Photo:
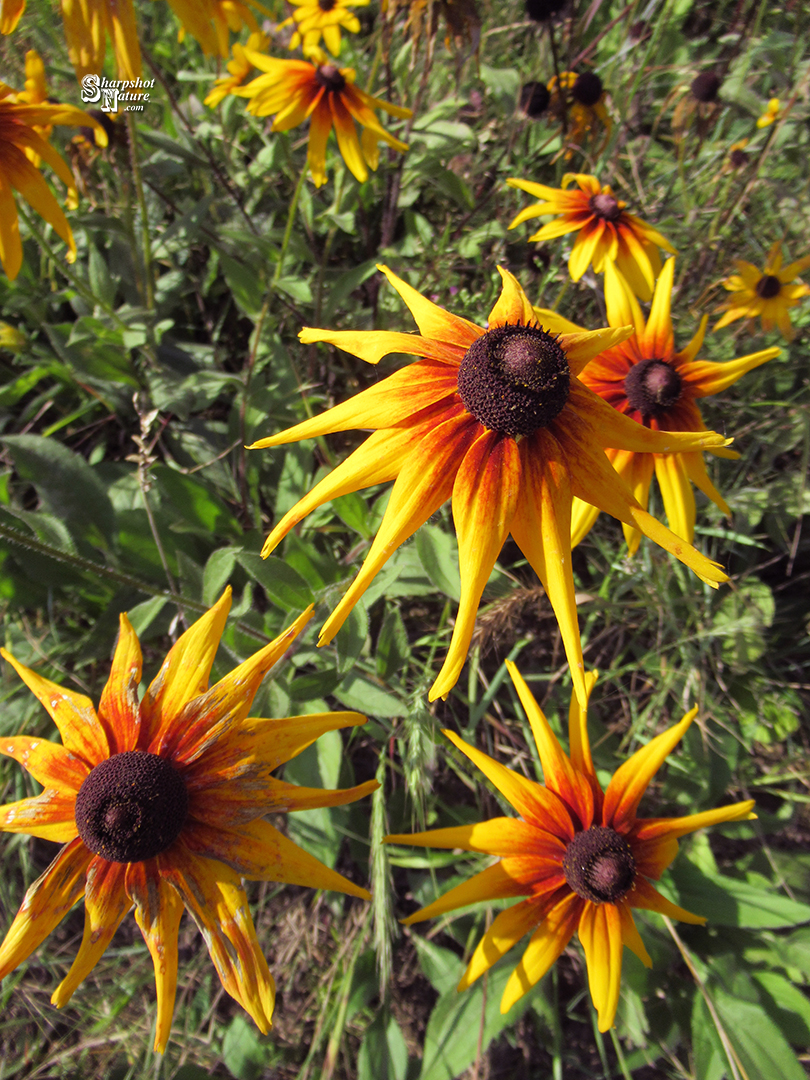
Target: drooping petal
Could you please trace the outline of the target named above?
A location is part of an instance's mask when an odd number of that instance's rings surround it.
[[[90,766],[84,761],[65,749],[63,745],[27,736],[12,736],[0,739],[0,753],[15,759],[45,788],[53,789],[63,794],[75,796],[90,771]]]
[[[558,442],[548,430],[542,430],[521,441],[522,473],[522,488],[512,526],[513,537],[544,586],[558,622],[575,689],[580,701],[585,704],[584,664],[576,610],[576,602],[571,559],[571,507],[572,497],[567,457]]]
[[[286,837],[266,820],[255,820],[235,828],[205,825],[196,821],[184,831],[183,842],[189,852],[204,859],[215,859],[229,867],[248,880],[273,881],[347,893],[365,900],[371,899],[369,892],[328,867]]]
[[[47,869],[29,888],[0,948],[0,979],[4,977],[26,959],[46,938],[84,893],[86,870],[94,857],[80,839],[76,838],[62,849]]]
[[[538,926],[553,905],[553,897],[544,896],[539,898],[531,897],[499,913],[486,933],[479,942],[457,987],[459,992],[466,989],[516,945],[524,935]]]
[[[696,517],[696,507],[694,495],[684,463],[680,454],[654,455],[655,471],[661,492],[669,528],[676,534],[691,544],[694,539],[694,529]]]
[[[585,952],[591,996],[598,1015],[598,1027],[601,1032],[609,1030],[613,1025],[618,1004],[620,989],[623,943],[622,936],[622,921],[618,908],[612,903],[594,904],[586,903],[579,923],[578,936]]]
[[[360,571],[345,595],[322,627],[319,645],[328,644],[340,628],[355,604],[393,552],[436,512],[451,495],[456,474],[467,450],[480,430],[477,421],[459,404],[455,411],[448,410],[448,417],[414,446],[395,483],[381,524]]]
[[[337,139],[340,152],[348,168],[359,182],[364,182],[368,177],[368,170],[360,147],[355,124],[352,118],[338,94],[329,94],[333,120],[333,124]]]
[[[695,915],[669,901],[664,897],[644,878],[637,876],[633,889],[625,898],[630,907],[654,911],[673,919],[695,925],[704,925],[707,921],[705,917]]]
[[[443,730],[443,734],[480,769],[525,820],[568,843],[573,837],[575,832],[568,809],[559,797],[543,786],[504,766],[448,730]]]
[[[120,617],[120,630],[109,677],[101,696],[98,713],[100,722],[105,726],[111,754],[134,750],[138,744],[141,723],[138,690],[142,672],[142,654],[137,636],[126,615],[122,613]]]
[[[307,160],[315,187],[320,187],[326,183],[326,147],[328,136],[332,126],[332,115],[326,101],[319,101],[310,116],[310,128]]]
[[[74,792],[64,792],[53,789],[46,789],[37,796],[0,806],[0,831],[26,834],[59,843],[68,843],[78,835],[75,819],[75,808],[76,796]]]
[[[664,872],[671,864],[677,855],[679,848],[678,839],[666,836],[648,840],[640,840],[635,836],[630,840],[637,874],[652,880],[659,880]]]
[[[576,771],[551,728],[546,718],[514,663],[507,659],[506,666],[530,723],[542,766],[545,785],[559,796],[577,816],[583,829],[589,829],[593,820],[594,803],[593,792],[586,778]]]
[[[589,265],[593,264],[595,268],[603,264],[608,253],[612,237],[603,220],[595,217],[587,226],[581,228],[572,249],[568,263],[569,273],[573,281],[579,281],[583,276]]]
[[[92,767],[109,756],[109,747],[105,733],[99,722],[90,699],[86,696],[67,689],[46,679],[20,663],[4,649],[0,649],[0,655],[12,665],[20,677],[43,705],[59,729],[65,749]]]
[[[605,793],[603,809],[603,825],[611,827],[620,833],[625,832],[632,826],[639,803],[651,780],[688,729],[699,711],[696,705],[676,724],[653,739],[624,762],[614,774]]]
[[[565,894],[555,903],[531,938],[521,960],[507,982],[500,1005],[500,1010],[503,1015],[542,978],[563,952],[575,930],[585,901],[572,892],[566,890]]]
[[[430,904],[402,920],[402,924],[406,926],[476,903],[492,900],[510,898],[526,895],[531,889],[526,883],[511,876],[501,860],[451,889]]]
[[[22,264],[23,253],[19,230],[19,225],[17,209],[13,193],[8,183],[0,176],[0,261],[7,276],[12,281],[16,279]]]
[[[310,607],[271,642],[235,668],[207,692],[191,700],[178,716],[169,716],[167,724],[154,742],[158,752],[184,764],[193,761],[232,727],[241,723],[247,716],[258,688],[266,674],[281,657],[312,617],[314,606]]]
[[[108,946],[116,930],[133,904],[125,890],[125,877],[127,864],[110,862],[96,855],[87,869],[85,893],[85,922],[82,943],[70,969],[51,997],[51,1003],[60,1009],[67,1003],[74,992],[98,962]]]
[[[211,669],[231,604],[231,589],[228,585],[220,599],[183,634],[169,651],[158,673],[148,688],[141,703],[141,717],[140,748],[154,753],[161,737],[172,725],[186,704],[206,691]]]
[[[154,1048],[157,1053],[164,1053],[169,1038],[175,1003],[178,972],[178,928],[185,907],[176,890],[159,876],[156,860],[127,864],[125,880],[127,895],[135,907],[134,915],[152,957],[155,975],[157,1002],[157,1015]]]
[[[621,929],[622,941],[641,961],[648,968],[652,967],[652,961],[635,924],[630,906],[622,899],[615,904],[621,920]]]
[[[520,455],[516,441],[490,430],[482,430],[471,445],[457,471],[452,493],[452,508],[458,541],[461,590],[460,601],[452,637],[443,665],[429,692],[429,701],[446,696],[457,681],[467,656],[480,600],[497,558],[510,531],[520,489]]]
[[[167,852],[157,857],[160,875],[176,889],[200,930],[224,989],[243,1007],[264,1035],[270,1030],[275,998],[275,985],[257,939],[246,895],[239,881],[239,875],[221,862],[200,858],[186,847],[181,837]]]
[[[565,851],[565,844],[555,836],[540,830],[530,823],[509,817],[498,817],[484,822],[425,831],[412,834],[392,834],[385,837],[384,842],[445,849],[460,849],[500,856],[523,855],[554,861],[556,865],[561,866]]]

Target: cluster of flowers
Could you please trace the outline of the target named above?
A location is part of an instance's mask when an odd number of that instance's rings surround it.
[[[515,217],[512,228],[535,216],[551,217],[532,240],[577,233],[568,264],[575,282],[590,267],[603,274],[608,327],[589,331],[531,303],[513,274],[501,268],[502,291],[484,328],[437,306],[384,266],[379,267],[410,309],[420,333],[304,328],[299,340],[332,344],[374,365],[391,352],[415,356],[415,362],[327,412],[254,444],[259,449],[354,428],[373,431],[367,440],[279,521],[264,546],[266,555],[313,509],[345,493],[394,480],[390,501],[361,570],[321,631],[320,644],[328,644],[391,554],[449,499],[458,536],[461,598],[446,658],[429,695],[446,698],[462,672],[484,586],[510,533],[542,582],[558,620],[573,680],[567,755],[514,665],[508,669],[530,721],[545,779],[542,786],[507,768],[450,732],[444,733],[499,789],[520,817],[386,838],[389,842],[485,852],[499,861],[405,920],[409,924],[476,902],[525,897],[497,917],[475,950],[458,989],[468,986],[529,932],[532,937],[504,992],[503,1012],[538,982],[577,932],[586,956],[592,997],[603,1032],[615,1022],[624,945],[650,965],[631,910],[646,909],[697,924],[705,921],[668,901],[653,885],[673,859],[679,837],[707,825],[752,818],[752,800],[680,818],[641,819],[636,813],[650,781],[696,717],[696,708],[632,756],[602,789],[590,754],[586,710],[597,673],[584,670],[570,553],[602,510],[622,521],[631,551],[645,534],[714,586],[727,579],[721,568],[692,547],[695,513],[692,483],[728,513],[702,462],[701,450],[731,456],[724,437],[705,428],[696,404],[778,354],[774,346],[720,365],[699,359],[707,316],[690,342],[677,352],[670,313],[676,254],[670,243],[592,175],[571,174],[559,189],[516,178],[509,183],[541,200]],[[169,1038],[177,982],[179,921],[185,905],[201,929],[223,986],[266,1032],[271,1024],[275,988],[251,920],[243,879],[305,884],[369,899],[368,892],[305,853],[266,820],[268,814],[349,803],[376,790],[376,781],[337,791],[306,789],[277,780],[271,773],[327,731],[364,723],[353,711],[268,720],[248,716],[260,682],[310,620],[312,610],[210,689],[207,681],[231,603],[229,592],[176,642],[140,702],[141,650],[126,615],[98,709],[84,696],[50,682],[2,651],[60,728],[62,744],[19,735],[0,741],[0,752],[18,760],[44,788],[42,794],[0,807],[0,829],[56,840],[65,847],[31,887],[0,949],[0,978],[23,962],[83,894],[86,926],[77,958],[52,997],[62,1007],[97,962],[131,908],[154,960],[157,988],[156,1048],[163,1052]],[[360,181],[377,162],[377,139],[406,150],[378,124],[373,109],[410,115],[355,88],[353,71],[335,67],[319,46],[340,51],[340,29],[358,29],[347,0],[296,0],[294,39],[308,59],[282,61],[260,51],[268,45],[245,5],[230,3],[228,11],[253,30],[247,47],[234,46],[229,72],[208,98],[214,105],[229,93],[249,98],[253,113],[274,116],[274,131],[310,120],[309,165],[316,186],[325,182],[325,143],[332,125],[348,167]],[[70,229],[31,157],[42,158],[74,190],[47,138],[48,124],[89,122],[84,113],[32,99],[28,82],[22,94],[0,87],[0,170],[70,245]],[[787,309],[808,289],[791,283],[810,258],[782,268],[777,243],[763,273],[743,263],[729,285],[741,294],[718,325],[748,313],[785,328]],[[20,268],[16,213],[0,216],[0,255],[10,277]],[[646,512],[652,472],[657,473],[671,530]],[[171,0],[186,26],[203,40],[198,7]],[[574,89],[570,72],[553,89]],[[243,88],[252,66],[265,73]],[[639,302],[652,300],[646,322]],[[360,144],[352,117],[365,129]]]

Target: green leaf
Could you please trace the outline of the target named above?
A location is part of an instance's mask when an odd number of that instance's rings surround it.
[[[327,731],[312,745],[308,747],[285,766],[284,777],[287,781],[308,787],[323,788],[336,788],[338,784],[343,750],[339,731]],[[333,809],[324,807],[291,813],[288,817],[289,836],[331,868],[335,866],[343,835],[335,827],[336,814]]]
[[[793,900],[777,892],[772,888],[725,876],[702,873],[687,859],[680,859],[672,869],[671,875],[676,887],[677,903],[696,914],[705,916],[712,925],[754,929],[772,929],[795,926],[810,921],[810,905]]]
[[[236,556],[239,563],[249,575],[261,584],[274,604],[286,611],[300,612],[312,603],[313,597],[308,584],[291,568],[282,559],[272,556],[264,559],[258,554],[253,552],[239,551]]]
[[[234,538],[241,538],[243,532],[235,518],[220,499],[200,480],[163,465],[155,465],[153,475],[164,498],[181,519],[174,527],[180,531],[199,531],[206,535],[230,536]]]
[[[511,957],[490,970],[487,977],[486,1000],[484,996],[484,976],[470,988],[460,993],[453,990],[441,997],[436,1004],[429,1018],[424,1043],[424,1052],[420,1080],[453,1080],[473,1064],[479,1052],[485,1053],[490,1044],[505,1028],[513,1026],[529,1005],[531,995],[527,994],[505,1015],[500,1014],[500,1001],[506,984],[515,966],[515,959]]]
[[[455,536],[432,524],[426,524],[416,533],[416,548],[423,567],[432,584],[444,595],[458,602],[461,595],[460,576],[458,566],[458,545]]]
[[[370,717],[398,717],[407,716],[409,709],[406,703],[380,687],[363,675],[354,670],[334,690],[335,696],[347,707],[361,712]]]
[[[394,1018],[385,1016],[385,1012],[379,1012],[367,1030],[359,1051],[357,1063],[357,1080],[406,1080],[408,1069],[408,1051],[404,1038]]]
[[[115,525],[115,513],[107,492],[94,471],[83,458],[56,440],[34,435],[7,435],[0,437],[11,453],[18,473],[24,479],[33,483],[46,511],[65,522],[73,533],[91,539],[101,534],[108,543],[112,541]]]
[[[751,973],[752,978],[762,990],[760,997],[761,1002],[766,1011],[793,1045],[806,1047],[810,1045],[810,1002],[805,994],[794,984],[776,971],[756,971]]]
[[[775,611],[775,604],[772,592],[768,585],[756,578],[750,577],[741,583],[735,591],[727,593],[720,604],[714,618],[713,634],[723,638],[721,652],[724,660],[734,668],[747,669],[767,651],[764,631],[772,625]]]
[[[259,1080],[263,1075],[273,1055],[272,1047],[262,1043],[260,1034],[253,1024],[241,1015],[236,1015],[231,1021],[223,1037],[222,1050],[222,1059],[227,1069],[236,1080]]]
[[[398,608],[388,607],[385,613],[374,651],[378,675],[383,681],[387,681],[396,673],[403,673],[410,659],[411,654],[407,631]]]
[[[440,995],[449,994],[456,989],[465,968],[463,961],[457,954],[446,948],[437,945],[430,940],[414,932],[411,939],[416,949],[422,971],[426,978]]]
[[[206,563],[203,575],[202,601],[211,606],[220,597],[232,574],[235,566],[237,553],[242,549],[231,547],[225,547],[212,552]]]
[[[730,995],[718,987],[711,995],[716,1009],[727,1034],[741,1061],[749,1080],[807,1080],[807,1074],[777,1026],[760,1006]]]
[[[694,1060],[694,1075],[702,1080],[723,1080],[727,1075],[727,1059],[717,1029],[701,993],[696,990],[694,1000],[691,1021],[692,1047]]]
[[[369,618],[364,604],[362,600],[354,606],[334,640],[337,653],[337,669],[339,673],[343,674],[351,670],[363,650],[369,632]]]

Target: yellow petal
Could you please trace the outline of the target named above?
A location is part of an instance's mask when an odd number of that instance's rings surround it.
[[[634,921],[630,907],[623,899],[616,904],[621,920],[621,931],[623,944],[632,950],[646,967],[652,967],[652,960],[642,940]]]
[[[672,919],[695,925],[704,925],[707,921],[705,917],[695,915],[669,901],[664,897],[644,878],[637,876],[632,892],[627,894],[626,901],[631,907],[636,908],[655,911]]]
[[[630,325],[618,327],[606,328],[575,334],[561,334],[560,343],[565,351],[572,375],[578,375],[589,362],[604,351],[631,338],[635,329]]]
[[[667,519],[670,528],[675,534],[691,544],[694,538],[694,529],[696,514],[695,500],[686,470],[680,454],[655,455],[655,470],[661,492]]]
[[[496,303],[489,315],[488,324],[490,328],[520,324],[526,325],[534,323],[534,313],[530,303],[518,281],[511,273],[502,266],[497,266],[502,280],[502,290]]]
[[[603,812],[603,824],[623,833],[632,824],[640,801],[653,777],[688,729],[699,711],[696,705],[677,724],[654,738],[645,746],[632,755],[614,774],[605,793]]]
[[[520,962],[508,980],[501,1001],[500,1010],[503,1015],[542,978],[563,952],[575,930],[584,903],[574,892],[568,892],[551,910],[532,936]]]
[[[119,635],[113,658],[110,675],[102,693],[98,712],[100,721],[106,728],[111,754],[133,750],[137,747],[141,721],[138,691],[142,673],[142,654],[137,636],[126,615],[121,613]]]
[[[707,397],[719,393],[734,383],[749,371],[781,355],[781,348],[774,346],[725,363],[715,363],[708,361],[693,361],[679,370],[683,377],[695,390],[697,398]]]
[[[634,834],[640,840],[647,840],[660,837],[678,838],[700,829],[727,822],[756,819],[753,809],[755,805],[754,800],[746,800],[734,804],[677,818],[647,819],[640,820]]]
[[[645,326],[644,319],[637,300],[623,276],[612,260],[607,260],[605,267],[604,289],[608,322],[613,327],[632,325],[637,336],[644,334]]]
[[[75,796],[89,773],[91,766],[65,749],[63,745],[27,736],[12,736],[0,739],[0,753],[16,760],[45,788],[49,788],[68,796]]]
[[[184,906],[176,890],[159,876],[155,859],[128,864],[126,868],[126,887],[128,896],[135,906],[134,915],[152,957],[155,974],[157,1005],[157,1015],[154,1048],[157,1053],[164,1053],[169,1039],[175,1003],[178,971],[178,929]]]
[[[53,993],[51,1001],[56,1008],[61,1008],[67,1003],[74,992],[96,965],[110,943],[115,932],[132,905],[125,889],[126,864],[109,862],[97,855],[89,865],[86,876],[85,899],[85,921],[82,941],[78,952],[66,976]]]
[[[613,1025],[619,998],[623,947],[622,934],[622,921],[617,907],[613,903],[595,904],[587,903],[579,923],[579,938],[585,952],[591,996],[598,1015],[598,1027],[601,1032],[609,1030]]]
[[[475,903],[524,895],[529,891],[529,886],[512,878],[503,865],[503,861],[499,861],[440,896],[437,900],[402,920],[402,924],[408,926]]]
[[[501,817],[468,825],[456,826],[410,834],[394,834],[386,836],[383,842],[414,846],[475,851],[498,856],[527,855],[557,859],[561,865],[565,852],[565,846],[559,839],[539,830],[535,826],[515,818]]]
[[[459,992],[465,990],[512,948],[527,933],[535,928],[545,915],[548,904],[546,896],[539,899],[532,898],[521,902],[499,913],[475,950],[457,988]]]

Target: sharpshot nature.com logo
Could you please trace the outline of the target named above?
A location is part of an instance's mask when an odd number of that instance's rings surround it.
[[[84,103],[100,103],[101,112],[114,113],[122,109],[126,111],[143,111],[144,105],[150,98],[150,94],[146,91],[154,88],[156,79],[146,80],[139,78],[132,80],[111,80],[95,74],[86,74],[81,81],[81,98]],[[133,104],[118,104],[130,102]]]

